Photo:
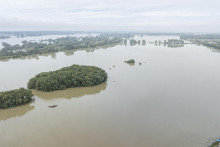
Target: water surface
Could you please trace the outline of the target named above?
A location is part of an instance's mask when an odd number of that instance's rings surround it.
[[[31,36],[21,37],[11,36],[10,38],[0,39],[0,49],[2,49],[3,48],[2,43],[5,42],[10,44],[11,45],[15,45],[17,44],[22,45],[22,41],[26,41],[25,40],[27,41],[38,42],[42,40],[53,39],[55,39],[68,36],[73,37],[85,37],[89,35],[92,36],[96,36],[99,34],[75,34],[73,35],[49,35],[35,36]]]
[[[220,123],[220,118],[218,117],[220,98],[220,93],[219,89],[220,85],[220,54],[206,47],[189,44],[179,48],[169,48],[163,45],[146,44],[145,46],[140,45],[132,46],[128,46],[120,45],[105,49],[98,49],[91,52],[82,50],[67,54],[62,52],[58,53],[53,56],[39,56],[35,58],[15,59],[3,62],[0,62],[0,90],[4,91],[26,86],[28,79],[39,73],[58,69],[65,66],[69,66],[73,64],[88,65],[94,65],[105,69],[109,77],[106,83],[93,87],[70,89],[47,93],[36,91],[32,91],[35,95],[35,102],[27,105],[5,110],[0,110],[0,146],[3,147],[46,147],[50,146],[57,147],[64,146],[68,147],[72,146],[81,147],[185,147],[202,147],[208,146],[214,138],[219,137]],[[178,38],[178,36],[149,36],[144,38],[150,42],[154,40],[162,40],[172,38]],[[131,66],[123,62],[132,58],[136,61],[135,65]],[[49,105],[58,105],[55,109],[48,108]]]

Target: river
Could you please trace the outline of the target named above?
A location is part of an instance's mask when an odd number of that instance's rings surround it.
[[[220,111],[220,63],[220,54],[208,48],[191,44],[187,44],[183,47],[175,48],[170,48],[166,46],[147,43],[145,46],[141,45],[130,46],[128,42],[128,45],[119,45],[112,47],[86,50],[82,50],[71,52],[60,52],[56,54],[37,56],[20,59],[13,59],[6,61],[0,61],[0,91],[15,89],[22,87],[26,87],[26,84],[30,78],[39,73],[54,70],[74,64],[87,65],[93,65],[103,68],[108,74],[108,78],[107,82],[94,87],[80,88],[76,88],[46,93],[33,90],[35,101],[33,103],[5,110],[0,110],[0,147],[51,147],[73,147],[178,147],[207,147],[214,139],[220,135],[220,117],[217,116]],[[172,38],[180,38],[177,36],[146,36],[138,39],[146,39],[147,42]],[[124,61],[134,58],[136,62],[135,65],[126,64]],[[49,108],[48,105],[59,105],[55,108]]]

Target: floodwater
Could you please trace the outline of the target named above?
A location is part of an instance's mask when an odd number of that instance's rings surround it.
[[[44,72],[58,69],[62,67],[74,64],[87,65],[93,65],[105,69],[109,77],[106,83],[94,87],[76,88],[46,93],[33,90],[35,102],[26,105],[4,110],[0,110],[0,147],[62,147],[162,147],[207,147],[216,138],[220,136],[220,117],[217,116],[220,111],[220,77],[220,54],[208,48],[191,44],[184,45],[184,47],[172,48],[162,45],[147,44],[144,46],[140,45],[132,46],[119,45],[105,49],[87,50],[82,50],[66,53],[62,52],[55,54],[4,61],[0,61],[0,91],[9,90],[21,87],[25,87],[29,79],[40,72]],[[146,41],[161,40],[172,38],[178,38],[178,36],[148,36]],[[136,61],[135,65],[130,65],[123,62],[132,58]],[[59,105],[55,108],[49,108],[50,105]]]
[[[42,40],[51,39],[55,39],[68,36],[73,37],[84,37],[89,35],[92,36],[96,36],[99,34],[75,34],[73,35],[51,35],[33,36],[19,37],[19,38],[15,36],[11,36],[10,38],[2,39],[0,39],[0,49],[2,49],[3,48],[2,43],[4,42],[8,43],[12,45],[16,45],[17,44],[22,45],[22,41],[26,41],[25,40],[27,41],[38,42]]]

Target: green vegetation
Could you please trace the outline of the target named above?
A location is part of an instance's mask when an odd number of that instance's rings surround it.
[[[219,141],[215,141],[210,147],[217,147],[218,146],[220,142]]]
[[[124,44],[126,47],[127,43],[127,39],[124,40]]]
[[[174,39],[169,39],[167,40],[162,41],[160,40],[156,40],[153,42],[149,42],[152,44],[154,43],[156,47],[157,45],[161,46],[163,43],[164,46],[168,46],[170,48],[174,48],[183,47],[185,43],[184,40]]]
[[[21,45],[26,47],[23,48],[24,49],[26,50],[21,50],[19,49],[23,49],[18,46],[20,45],[15,45],[13,46],[9,45],[6,43],[3,44],[4,48],[0,51],[0,59],[15,58],[26,56],[40,54],[56,52],[60,51],[59,50],[52,46],[47,46],[46,44],[40,43],[35,43],[29,42],[26,44]]]
[[[129,64],[134,64],[135,62],[135,60],[133,59],[131,59],[127,61],[124,61]]]
[[[130,39],[130,45],[133,46],[137,44],[137,41],[134,39]]]
[[[216,49],[220,49],[220,41],[218,42],[206,42],[208,41],[204,42],[201,42],[197,41],[197,43],[204,45],[204,46]]]
[[[220,49],[220,34],[205,34],[201,35],[187,34],[183,34],[185,35],[181,35],[181,39],[189,40],[190,41],[196,44],[202,45],[208,47],[216,49]]]
[[[9,91],[0,92],[0,109],[4,109],[13,107],[28,103],[32,101],[33,101],[33,95],[31,91],[31,90],[26,89],[22,88],[18,89]]]
[[[142,40],[142,45],[145,46],[146,44],[146,40]]]
[[[23,40],[22,45],[11,45],[7,43],[3,42],[2,44],[4,49],[0,50],[0,59],[15,58],[32,55],[33,55],[56,52],[67,50],[71,50],[85,48],[93,48],[100,47],[105,45],[109,45],[121,43],[122,39],[119,37],[111,37],[100,35],[102,36],[91,37],[93,36],[87,37],[78,38],[74,37],[69,37],[58,38],[54,40],[50,39],[39,42],[41,43],[35,42],[30,42],[24,41]]]
[[[168,39],[168,40],[165,45],[168,45],[169,48],[176,48],[183,47],[185,43],[184,44],[184,40],[174,39]]]
[[[43,91],[49,91],[60,90],[68,88],[77,87],[83,87],[94,86],[102,83],[106,81],[107,79],[107,74],[103,69],[93,66],[89,66],[71,65],[73,66],[65,67],[55,71],[45,72],[39,74],[29,80],[28,84],[28,88],[31,89],[35,89]]]
[[[171,44],[184,44],[184,40],[174,39],[168,39],[168,42],[166,43]]]

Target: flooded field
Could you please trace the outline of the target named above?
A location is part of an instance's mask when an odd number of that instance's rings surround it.
[[[15,45],[17,44],[22,45],[22,41],[26,41],[24,40],[34,42],[40,42],[41,40],[54,39],[55,39],[68,36],[73,37],[84,37],[89,35],[92,36],[96,36],[99,34],[76,34],[72,35],[52,35],[32,36],[20,37],[12,36],[9,38],[4,39],[0,39],[0,49],[2,49],[3,48],[2,43],[5,42],[10,44],[11,45]]]
[[[208,48],[192,44],[188,44],[178,48],[170,48],[166,46],[147,43],[145,46],[141,45],[130,46],[118,45],[113,47],[90,50],[81,50],[73,52],[62,52],[54,54],[20,59],[13,59],[6,61],[0,61],[0,91],[16,89],[20,87],[25,87],[29,79],[40,72],[45,72],[59,69],[65,66],[69,66],[73,64],[88,65],[93,65],[103,68],[108,74],[108,78],[107,82],[94,87],[76,88],[46,93],[33,90],[35,101],[33,103],[6,110],[0,110],[0,147],[50,147],[48,146],[58,147],[62,146],[67,147],[73,146],[78,147],[188,147],[207,147],[217,137],[219,137],[220,123],[220,119],[218,116],[220,100],[220,63],[220,54]],[[180,36],[145,36],[144,38],[140,37],[135,39],[146,39],[147,42],[161,41],[173,38],[178,39]],[[130,59],[134,59],[136,63],[132,66],[123,62]],[[59,105],[55,108],[49,108],[50,105]]]

